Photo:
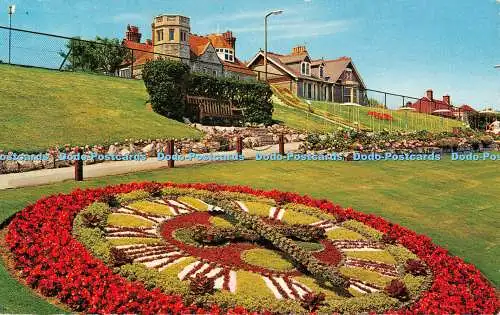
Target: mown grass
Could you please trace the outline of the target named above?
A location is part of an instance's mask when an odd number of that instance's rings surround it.
[[[340,125],[333,124],[327,121],[313,115],[303,110],[282,105],[274,103],[274,108],[273,119],[294,129],[303,131],[323,133],[327,133],[332,132],[338,129]]]
[[[380,131],[384,129],[393,130],[409,130],[416,131],[420,130],[439,131],[452,130],[453,127],[464,127],[463,123],[459,121],[451,119],[442,119],[437,116],[429,115],[401,110],[394,110],[362,106],[356,107],[340,104],[328,102],[324,102],[312,101],[312,108],[334,115],[351,122],[359,122],[360,126],[371,130]],[[392,115],[393,119],[391,123],[391,121],[374,118],[367,113],[371,111]]]
[[[108,144],[129,139],[201,137],[198,131],[179,122],[168,119],[153,112],[146,107],[148,96],[142,81],[116,78],[90,74],[62,72],[5,65],[0,65],[0,141],[0,149],[27,152],[45,151],[50,146],[70,144],[77,145]]]

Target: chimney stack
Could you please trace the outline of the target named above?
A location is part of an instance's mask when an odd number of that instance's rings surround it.
[[[449,94],[445,94],[443,97],[443,102],[447,104],[447,105],[451,105],[451,101],[450,96]]]
[[[130,23],[127,27],[126,38],[128,40],[136,43],[140,43],[142,35],[143,34],[139,33],[139,28],[136,26],[131,26]]]
[[[426,92],[426,97],[430,100],[432,101],[433,99],[433,91],[432,89],[428,89]]]
[[[231,31],[226,31],[226,32],[222,34],[225,40],[230,44],[234,51],[235,49],[235,45],[236,39]]]
[[[292,55],[299,55],[305,53],[307,53],[307,50],[305,46],[297,46],[292,49]]]

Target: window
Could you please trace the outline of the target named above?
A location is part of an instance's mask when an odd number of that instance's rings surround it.
[[[225,49],[223,50],[224,54],[224,59],[225,61],[229,61],[233,62],[234,60],[233,50],[231,49]],[[221,50],[222,52],[222,49]]]
[[[173,41],[174,39],[174,34],[175,30],[173,29],[169,29],[169,41]]]
[[[163,41],[163,30],[157,30],[156,33],[157,41]]]
[[[181,31],[181,41],[186,42],[187,40],[187,33],[185,31]]]
[[[310,75],[310,63],[306,62],[302,62],[301,65],[301,74],[304,75]]]
[[[352,69],[348,69],[350,68],[346,69],[345,68],[344,75],[344,80],[347,81],[353,81],[353,74]]]
[[[217,70],[213,70],[213,76],[216,77],[217,77]]]
[[[324,71],[323,66],[320,66],[319,69],[319,73],[321,78],[323,78],[324,74]]]

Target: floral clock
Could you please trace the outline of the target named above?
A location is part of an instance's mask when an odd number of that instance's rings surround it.
[[[313,311],[324,313],[388,312],[393,313],[420,312],[449,313],[492,313],[499,307],[494,290],[473,266],[464,263],[431,243],[429,239],[375,217],[340,208],[326,201],[320,201],[288,193],[255,191],[250,188],[199,184],[185,185],[145,183],[118,186],[99,190],[77,191],[70,195],[44,199],[22,211],[10,224],[7,240],[19,268],[31,286],[38,288],[44,295],[56,296],[75,311],[111,313],[220,312],[243,313],[247,312],[304,313]]]

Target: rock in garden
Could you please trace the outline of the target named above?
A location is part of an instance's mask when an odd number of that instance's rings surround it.
[[[117,147],[114,145],[110,145],[107,152],[108,155],[117,155],[119,151]]]

